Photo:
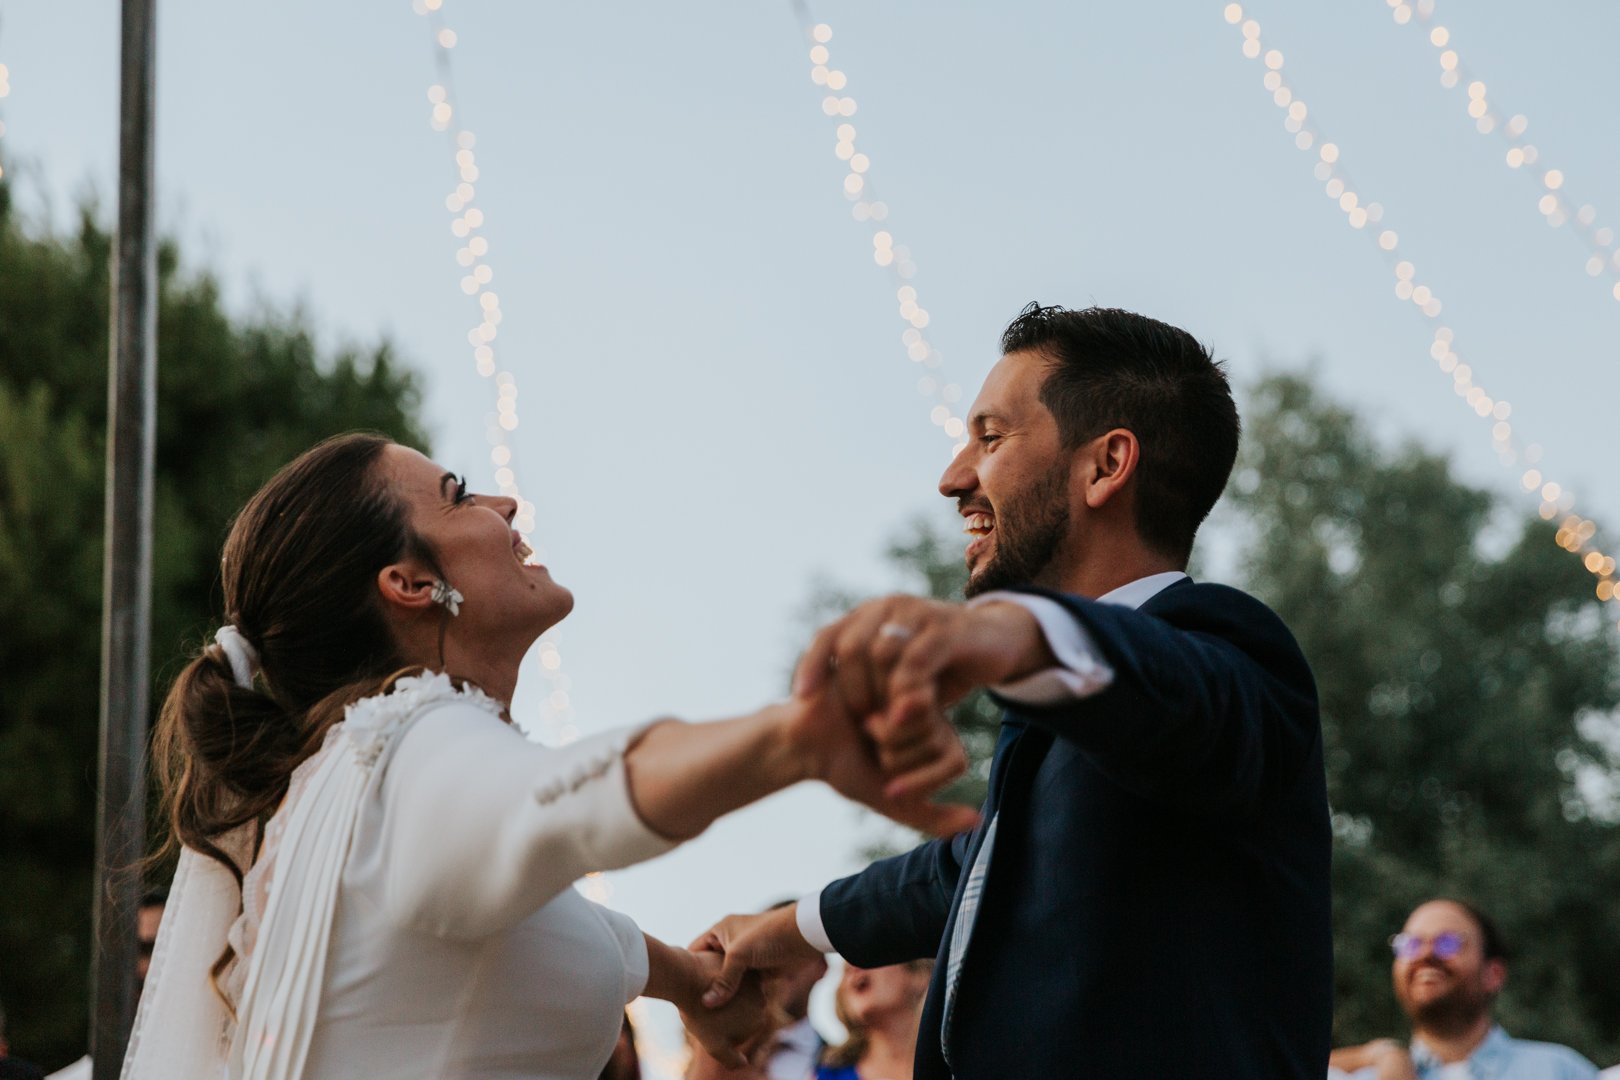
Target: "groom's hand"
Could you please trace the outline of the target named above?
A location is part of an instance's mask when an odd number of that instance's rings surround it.
[[[1034,615],[1016,603],[989,603],[973,607],[907,596],[893,596],[864,603],[818,633],[801,661],[795,679],[795,694],[812,695],[834,685],[846,708],[866,720],[866,730],[880,750],[880,766],[894,777],[893,793],[904,791],[909,752],[926,733],[929,712],[943,710],[975,687],[1009,682],[1057,664]]]
[[[712,979],[701,1003],[712,1009],[721,1007],[733,997],[752,971],[767,972],[794,969],[821,960],[822,954],[805,940],[797,925],[797,904],[790,904],[758,914],[726,916],[689,945],[694,952],[718,953],[721,958],[720,970]]]
[[[965,772],[968,761],[956,730],[928,694],[914,694],[894,710],[900,721],[887,738],[873,736],[863,717],[853,713],[843,704],[836,686],[829,685],[791,701],[790,739],[808,765],[809,774],[825,782],[841,794],[911,828],[936,835],[949,835],[972,828],[979,820],[976,811],[964,806],[932,802],[932,795]]]

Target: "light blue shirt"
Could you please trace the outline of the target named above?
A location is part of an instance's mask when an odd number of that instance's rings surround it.
[[[1442,1063],[1421,1040],[1414,1039],[1411,1046],[1411,1055],[1419,1080],[1570,1080],[1597,1080],[1597,1068],[1570,1048],[1557,1044],[1515,1039],[1507,1035],[1500,1026],[1493,1026],[1485,1039],[1465,1062],[1448,1066]],[[1376,1068],[1368,1067],[1352,1073],[1329,1069],[1329,1080],[1375,1080]]]

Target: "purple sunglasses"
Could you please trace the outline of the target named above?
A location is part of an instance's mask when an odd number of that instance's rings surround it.
[[[1395,934],[1388,939],[1395,958],[1405,961],[1411,961],[1421,956],[1426,946],[1437,959],[1447,960],[1457,955],[1468,940],[1467,935],[1459,932],[1445,931],[1430,938],[1404,932]]]

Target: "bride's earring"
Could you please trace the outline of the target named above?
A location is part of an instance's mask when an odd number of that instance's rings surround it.
[[[459,609],[464,600],[463,595],[457,590],[441,579],[435,579],[431,595],[431,601],[446,608],[451,616],[459,616]]]

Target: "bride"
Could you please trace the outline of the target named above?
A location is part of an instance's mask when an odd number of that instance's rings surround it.
[[[719,958],[669,947],[569,888],[581,875],[647,860],[698,834],[719,816],[803,779],[819,779],[900,821],[941,832],[962,826],[971,813],[927,801],[966,761],[942,715],[914,728],[906,747],[874,746],[831,697],[789,700],[737,718],[693,725],[665,720],[548,749],[511,728],[508,712],[523,655],[574,603],[512,531],[513,501],[476,494],[421,454],[377,436],[353,434],[326,440],[284,468],[251,499],[232,526],[221,561],[226,626],[180,673],[163,707],[153,748],[180,860],[124,1067],[125,1078],[440,1077],[591,1079],[611,1054],[625,1003],[643,993],[675,1002],[693,1034],[718,1058],[739,1064],[766,1022],[758,989],[717,1011],[699,1003]],[[884,796],[887,789],[924,790],[897,800]]]

